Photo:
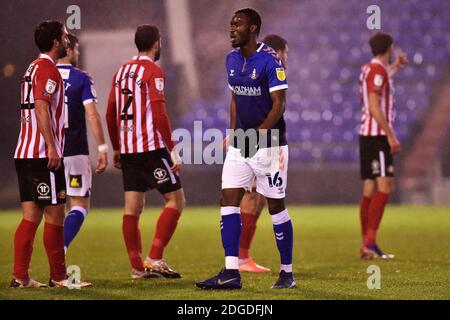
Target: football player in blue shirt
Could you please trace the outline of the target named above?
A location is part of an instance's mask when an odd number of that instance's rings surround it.
[[[278,279],[272,288],[277,289],[297,287],[292,274],[293,228],[284,200],[287,181],[288,149],[285,132],[285,123],[283,117],[285,106],[287,83],[285,71],[281,59],[271,47],[257,41],[261,26],[261,16],[253,9],[247,8],[236,11],[230,22],[230,35],[232,47],[236,48],[227,56],[226,63],[228,82],[232,95],[231,104],[230,127],[234,132],[230,142],[222,173],[221,226],[222,243],[225,251],[225,268],[216,276],[196,284],[201,289],[240,289],[242,285],[239,269],[239,244],[241,233],[240,203],[246,190],[250,190],[254,181],[256,181],[256,191],[267,199],[269,212],[272,218],[277,245],[281,259],[281,270]]]
[[[66,252],[70,242],[74,239],[89,211],[92,180],[91,166],[89,158],[89,151],[87,138],[86,119],[98,146],[98,154],[95,172],[100,174],[105,171],[108,163],[107,156],[108,146],[105,142],[100,114],[97,109],[97,99],[92,80],[87,73],[76,68],[79,56],[79,41],[74,35],[69,34],[69,44],[66,57],[58,60],[57,66],[65,85],[65,95],[67,107],[67,114],[65,134],[64,160],[67,189],[67,195],[70,202],[70,211],[67,215],[64,222],[64,238]]]

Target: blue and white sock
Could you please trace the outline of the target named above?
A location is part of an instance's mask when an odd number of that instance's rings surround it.
[[[87,210],[80,206],[73,206],[68,214],[65,219],[64,224],[64,245],[66,250],[79,231],[83,223],[85,218],[87,215]]]
[[[239,246],[242,229],[242,226],[240,212],[240,207],[226,206],[221,208],[221,231],[222,241],[223,247],[225,251],[225,268],[230,269],[239,270]]]
[[[272,218],[277,247],[280,253],[281,261],[281,270],[288,272],[292,272],[292,264],[293,242],[293,228],[291,220],[288,214],[287,208],[286,209],[276,214],[271,216]]]

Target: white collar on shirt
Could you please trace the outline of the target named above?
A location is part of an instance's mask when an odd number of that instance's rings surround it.
[[[154,62],[150,57],[146,56],[142,55],[144,56],[134,56],[133,59],[136,60],[148,60],[152,62]]]
[[[42,58],[50,60],[54,65],[55,63],[55,62],[49,55],[42,53],[39,55],[39,58]]]

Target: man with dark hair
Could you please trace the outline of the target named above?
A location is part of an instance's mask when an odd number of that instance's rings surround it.
[[[56,61],[66,55],[67,39],[67,29],[58,21],[44,21],[37,26],[34,36],[36,44],[41,52],[38,58],[31,63],[24,75],[21,86],[21,128],[14,157],[18,178],[23,218],[16,231],[14,239],[14,268],[11,286],[16,288],[39,287],[47,286],[30,278],[28,271],[31,258],[36,231],[43,217],[45,218],[44,235],[44,243],[50,266],[50,276],[49,285],[53,287],[87,286],[92,284],[84,282],[68,283],[65,264],[63,223],[64,219],[64,207],[66,196],[66,186],[64,176],[64,165],[62,161],[64,145],[65,112],[64,95],[64,86],[60,75],[55,65]]]
[[[178,174],[181,164],[181,160],[171,136],[171,127],[166,111],[164,91],[164,72],[155,62],[160,58],[161,43],[158,29],[150,25],[142,25],[137,28],[135,39],[139,54],[123,65],[114,76],[106,114],[109,133],[113,148],[113,162],[115,167],[122,170],[125,195],[125,210],[123,218],[123,234],[132,269],[132,279],[142,279],[156,277],[181,278],[180,274],[172,270],[163,258],[164,249],[172,237],[185,204],[184,194]],[[145,192],[151,189],[157,189],[164,198],[165,206],[158,220],[152,246],[144,262],[141,256],[141,237],[139,227],[139,219],[145,204]]]
[[[64,246],[66,250],[79,231],[83,222],[89,211],[92,180],[91,166],[89,158],[89,151],[87,137],[86,118],[88,122],[98,146],[98,153],[95,173],[101,173],[105,171],[108,162],[107,158],[108,146],[105,142],[100,115],[97,110],[97,98],[93,82],[90,76],[77,68],[80,53],[78,38],[72,34],[68,34],[69,43],[66,56],[58,60],[57,66],[65,85],[65,92],[68,111],[68,125],[65,131],[64,161],[67,192],[70,203],[70,211],[67,215],[64,222]]]
[[[287,180],[288,152],[283,115],[285,107],[287,81],[283,63],[274,50],[263,43],[258,43],[257,39],[261,26],[261,19],[254,9],[244,9],[236,12],[230,22],[230,34],[231,44],[234,49],[227,57],[226,65],[228,76],[228,82],[231,93],[230,128],[235,131],[231,138],[222,173],[221,226],[222,243],[225,251],[225,268],[216,276],[196,284],[201,289],[240,289],[242,285],[239,269],[239,245],[241,234],[241,225],[240,204],[245,191],[250,189],[256,179],[256,191],[267,199],[269,212],[272,218],[277,246],[281,260],[281,269],[278,280],[271,288],[278,289],[296,287],[292,271],[293,227],[284,202]]]
[[[407,62],[407,56],[403,53],[398,54],[394,64],[390,64],[394,48],[392,36],[386,33],[378,32],[372,36],[369,42],[373,55],[373,59],[362,67],[362,71],[360,77],[362,112],[359,143],[360,151],[361,177],[364,182],[360,208],[360,216],[363,244],[361,248],[361,259],[372,259],[376,257],[386,260],[394,258],[394,255],[384,253],[377,245],[376,236],[389,196],[393,189],[394,163],[392,156],[400,152],[400,144],[393,129],[395,113],[393,94],[393,76],[399,68],[404,67]]]
[[[265,197],[256,192],[256,184],[254,183],[251,191],[245,192],[240,205],[242,224],[242,233],[240,241],[239,256],[239,271],[260,273],[270,272],[270,269],[262,266],[255,262],[250,254],[250,246],[256,230],[257,221],[266,203]],[[287,69],[288,45],[287,41],[279,35],[271,34],[264,37],[263,42],[270,47],[275,50],[277,54],[281,57],[285,69]]]

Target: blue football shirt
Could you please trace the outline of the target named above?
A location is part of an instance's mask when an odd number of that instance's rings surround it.
[[[58,64],[57,67],[60,72],[65,85],[65,91],[68,114],[68,126],[65,130],[65,139],[64,156],[85,155],[89,154],[86,125],[85,110],[85,105],[92,102],[98,103],[97,102],[96,92],[91,77],[85,72],[68,64]]]
[[[284,90],[288,88],[285,70],[281,59],[272,48],[261,42],[256,52],[252,56],[244,57],[241,54],[240,49],[235,49],[228,54],[226,60],[226,65],[228,76],[228,82],[229,88],[236,94],[236,129],[257,129],[267,117],[272,108],[273,103],[269,93],[278,90]],[[272,129],[279,129],[279,145],[287,145],[285,120],[282,116]]]

